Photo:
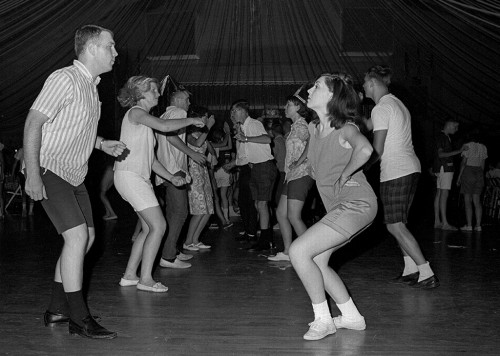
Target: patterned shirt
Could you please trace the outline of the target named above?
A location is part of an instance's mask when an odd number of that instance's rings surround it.
[[[40,166],[53,172],[72,185],[77,186],[83,183],[88,170],[88,161],[95,144],[98,121],[100,117],[101,109],[97,88],[100,78],[99,76],[94,80],[87,68],[79,60],[74,60],[73,65],[55,71],[47,79],[40,93],[30,109],[35,110],[45,115],[49,118],[42,126],[42,138],[40,152]]]
[[[481,167],[487,157],[488,159],[487,149],[484,145],[479,143],[474,142],[470,142],[465,145],[468,147],[468,150],[461,152],[461,156],[467,158],[466,166]]]
[[[309,162],[306,160],[301,164],[291,170],[289,168],[290,164],[296,162],[302,155],[308,143],[310,136],[308,125],[304,118],[301,117],[292,124],[290,132],[286,140],[286,156],[284,169],[286,173],[286,181],[290,181],[295,180],[310,174],[311,172],[311,168]]]

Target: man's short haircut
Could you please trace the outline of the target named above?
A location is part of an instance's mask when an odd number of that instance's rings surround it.
[[[392,70],[389,66],[385,65],[377,65],[369,68],[365,74],[367,76],[370,78],[373,78],[383,83],[388,86],[391,82]]]
[[[188,97],[190,96],[190,92],[186,90],[178,90],[174,92],[170,95],[170,103],[172,104],[174,103],[176,99],[180,98],[182,95],[186,95]]]
[[[76,30],[74,44],[76,56],[80,56],[84,51],[89,43],[90,42],[98,44],[100,34],[104,31],[109,32],[113,36],[113,32],[107,29],[100,26],[94,25],[85,25]]]
[[[231,105],[231,109],[240,109],[245,110],[248,115],[250,109],[249,107],[249,103],[248,101],[244,99],[241,99],[236,101]]]

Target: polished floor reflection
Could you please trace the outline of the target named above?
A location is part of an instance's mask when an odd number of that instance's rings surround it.
[[[378,222],[350,244],[333,255],[331,262],[343,278],[368,324],[366,332],[339,330],[336,334],[319,341],[304,341],[302,337],[313,317],[312,309],[306,294],[291,265],[286,262],[268,262],[264,254],[247,252],[234,238],[242,224],[237,223],[227,231],[209,230],[204,241],[214,246],[210,252],[194,252],[193,267],[186,270],[156,268],[155,277],[170,288],[167,294],[153,294],[117,285],[126,265],[135,218],[131,210],[122,205],[117,221],[102,222],[98,220],[97,241],[88,258],[86,287],[92,313],[100,316],[105,327],[118,332],[118,339],[95,341],[69,335],[66,327],[47,328],[43,326],[42,315],[49,301],[51,275],[62,242],[43,213],[39,208],[34,217],[23,218],[15,214],[8,215],[0,224],[0,354],[33,355],[289,355],[442,355],[453,354],[482,355],[499,353],[500,298],[499,261],[500,236],[498,224],[487,225],[481,234],[434,230],[429,222],[414,222],[410,225],[442,283],[437,290],[420,290],[386,283],[400,272],[403,263],[396,245]],[[332,315],[339,313],[333,303]]]

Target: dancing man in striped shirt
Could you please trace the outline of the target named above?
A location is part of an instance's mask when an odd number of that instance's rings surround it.
[[[33,104],[27,117],[24,130],[25,171],[26,179],[25,191],[34,201],[41,200],[44,209],[64,241],[62,251],[56,265],[51,302],[44,316],[45,326],[51,326],[69,322],[69,332],[93,339],[111,339],[117,336],[116,332],[110,331],[99,325],[90,314],[82,295],[83,266],[85,254],[91,247],[95,237],[95,232],[89,196],[83,183],[87,173],[89,156],[95,147],[112,156],[119,156],[126,147],[120,141],[109,141],[97,136],[97,127],[100,116],[100,103],[97,88],[100,79],[99,75],[111,70],[117,55],[112,31],[93,25],[87,25],[78,29],[75,34],[75,50],[78,60],[74,60],[73,65],[55,71],[47,79],[42,90]]]

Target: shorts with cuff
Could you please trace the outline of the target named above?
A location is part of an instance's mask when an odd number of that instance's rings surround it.
[[[114,184],[116,189],[122,198],[129,203],[136,212],[142,211],[150,207],[159,206],[151,181],[134,172],[122,170],[116,170],[114,173]]]
[[[59,234],[85,223],[89,228],[94,227],[91,205],[89,196],[85,186],[83,183],[75,187],[51,171],[41,167],[42,172],[41,176],[46,192],[48,199],[43,199],[41,202],[44,209]]]
[[[314,180],[308,175],[307,175],[300,178],[290,181],[285,182],[283,187],[282,194],[283,195],[287,196],[287,199],[292,200],[298,200],[304,202],[308,195],[310,188],[314,185]]]
[[[407,224],[409,212],[417,187],[420,173],[412,173],[412,174],[395,179],[383,182],[380,183],[380,197],[382,202],[384,214],[384,224],[392,224],[400,222]]]

